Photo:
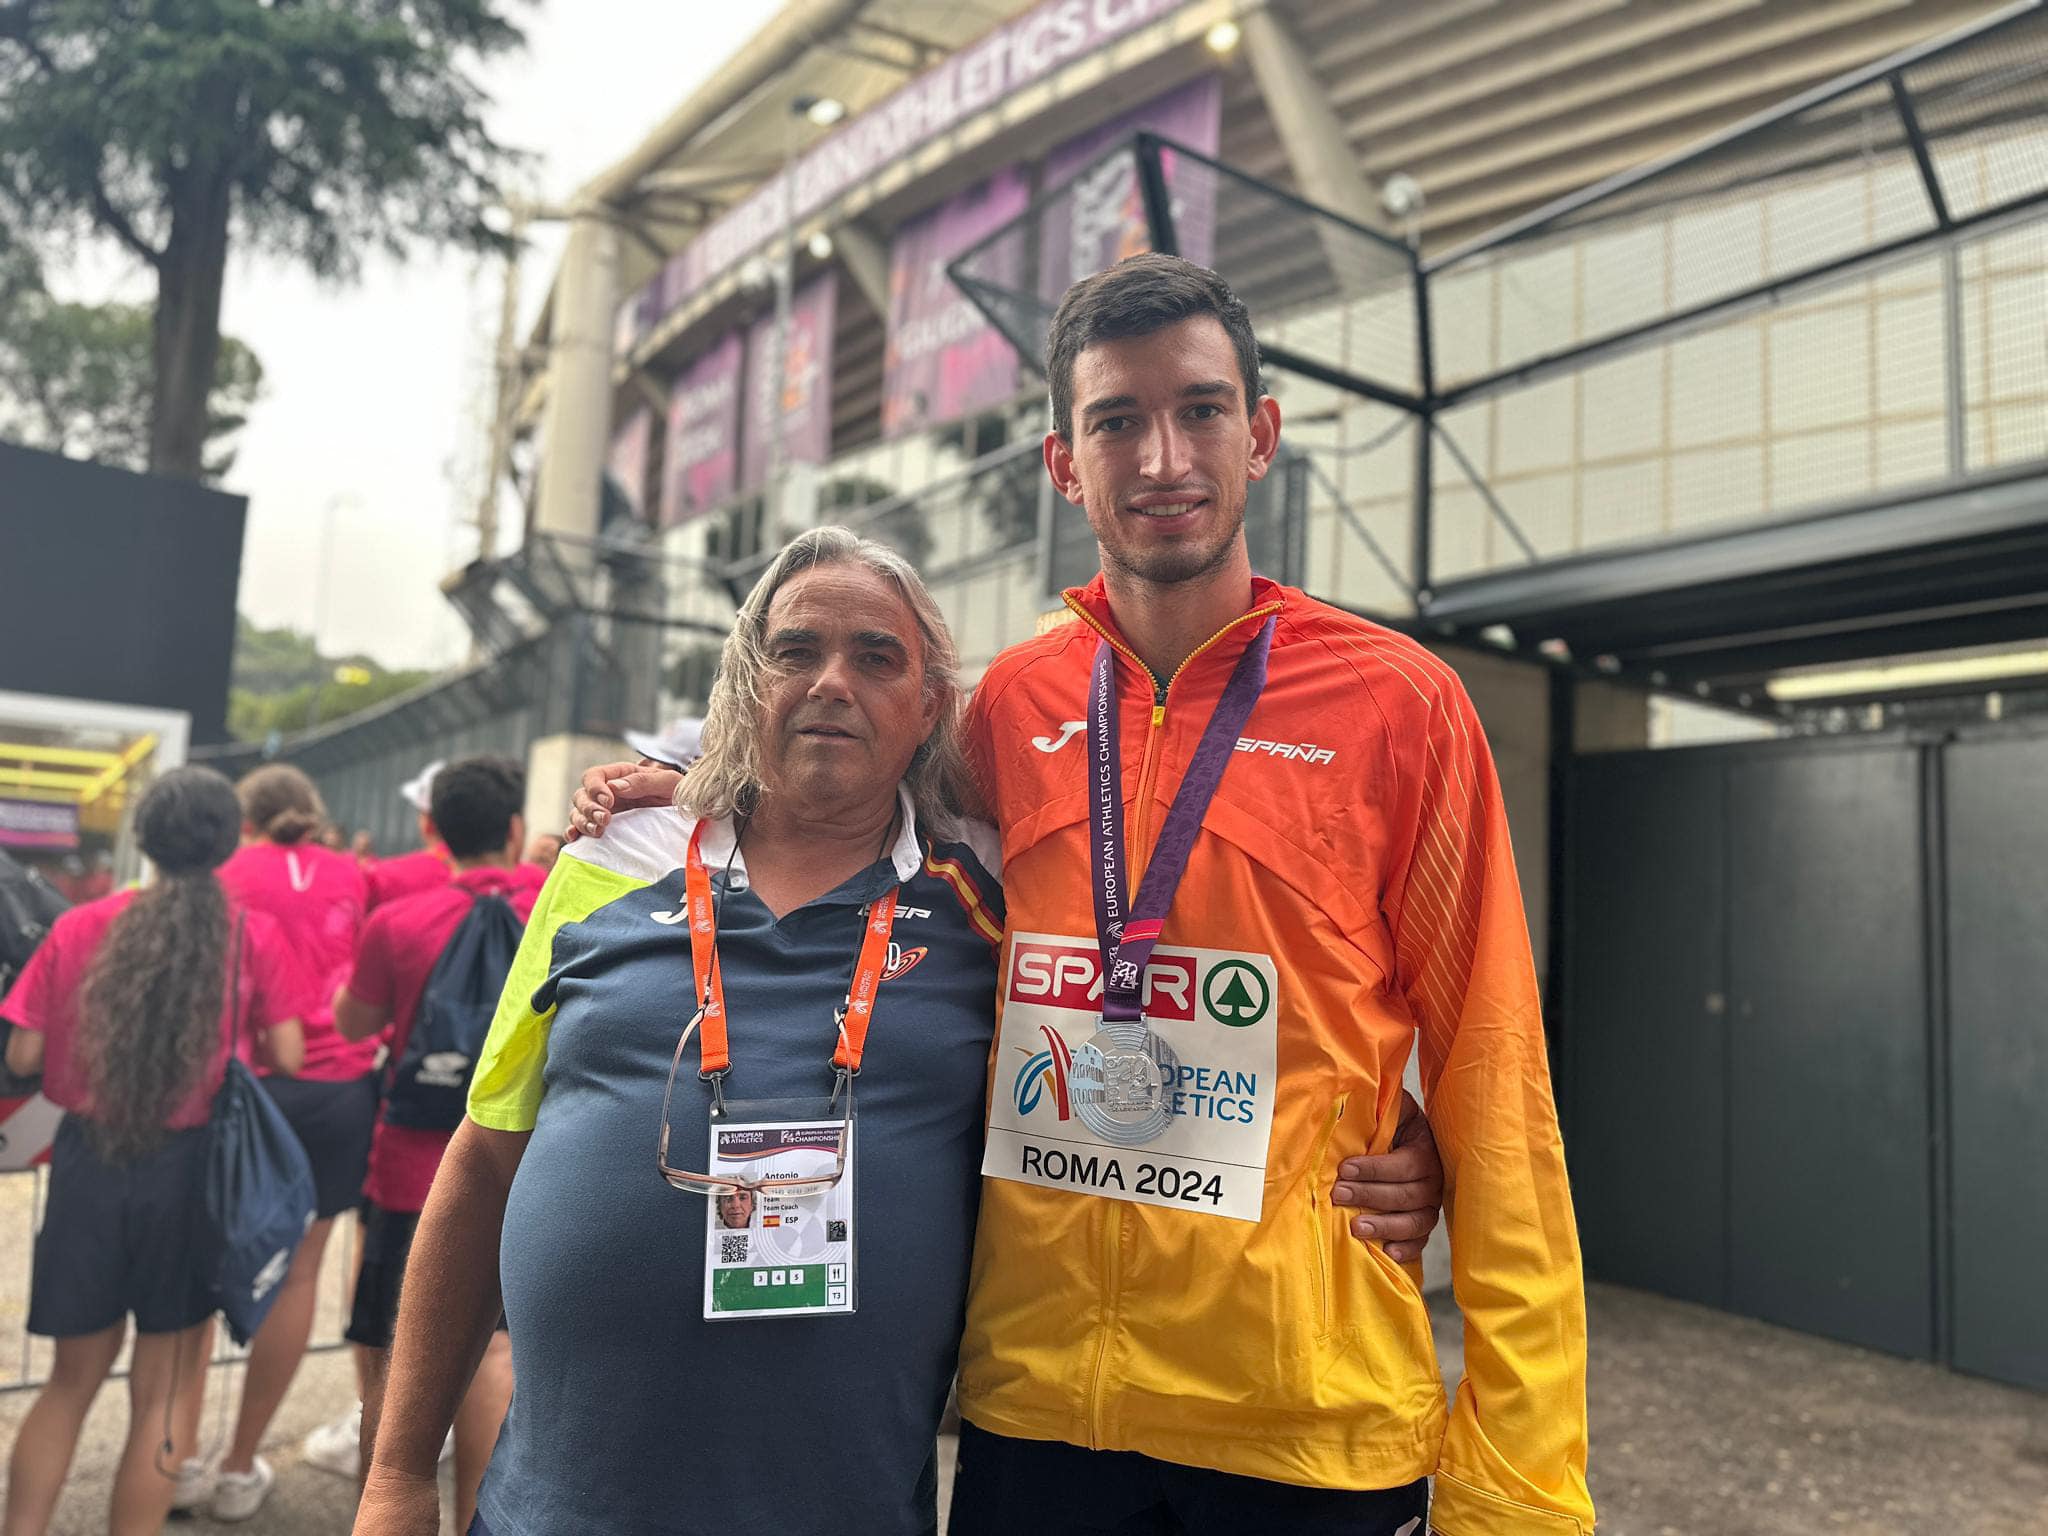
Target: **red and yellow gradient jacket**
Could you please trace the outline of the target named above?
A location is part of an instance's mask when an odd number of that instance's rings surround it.
[[[1011,1006],[1020,934],[1054,935],[1094,953],[1082,718],[1099,635],[1117,647],[1128,867],[1143,872],[1170,801],[1232,668],[1268,613],[1279,613],[1266,686],[1206,815],[1161,942],[1269,958],[1277,983],[1276,1080],[1260,1217],[1255,1223],[995,1178],[985,1179],[959,1385],[964,1416],[990,1432],[1111,1449],[1301,1485],[1371,1490],[1439,1475],[1432,1524],[1447,1536],[1576,1536],[1594,1524],[1586,1483],[1585,1334],[1580,1258],[1548,1072],[1531,955],[1497,776],[1470,702],[1451,669],[1410,640],[1261,578],[1249,609],[1161,684],[1117,635],[1100,578],[1066,597],[1078,619],[1000,655],[974,696],[969,740],[1002,829],[1008,928],[1000,997]],[[1419,1036],[1427,1106],[1444,1161],[1454,1286],[1466,1326],[1466,1375],[1447,1411],[1417,1269],[1354,1237],[1326,1197],[1339,1157],[1390,1146],[1404,1063]],[[992,1094],[1010,1091],[1000,1030]]]

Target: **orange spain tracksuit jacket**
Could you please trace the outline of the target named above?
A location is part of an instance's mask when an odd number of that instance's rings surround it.
[[[1576,1536],[1594,1524],[1585,1478],[1584,1310],[1580,1258],[1548,1071],[1531,955],[1498,780],[1468,696],[1449,667],[1407,638],[1259,578],[1251,609],[1160,680],[1117,635],[1100,577],[1065,596],[1077,619],[1000,655],[980,684],[970,714],[970,746],[1002,829],[1008,931],[991,1080],[991,1134],[959,1382],[963,1414],[982,1428],[1310,1486],[1371,1490],[1438,1475],[1432,1525],[1447,1536]],[[1175,1135],[1223,1160],[1205,1163],[1141,1150],[1097,1158],[1074,1128],[1063,1070],[1100,1004],[1083,719],[1098,640],[1116,647],[1127,867],[1142,874],[1173,794],[1230,672],[1268,614],[1277,614],[1267,682],[1210,804],[1148,975],[1148,1008],[1179,1053]],[[1465,1377],[1447,1407],[1416,1268],[1353,1236],[1327,1197],[1339,1158],[1391,1145],[1403,1067],[1418,1038],[1428,1112],[1443,1156],[1454,1289],[1465,1323]],[[1228,1184],[1238,1178],[1239,1217],[1219,1213]]]

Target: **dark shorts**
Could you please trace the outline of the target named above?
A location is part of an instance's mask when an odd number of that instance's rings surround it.
[[[345,1337],[350,1342],[372,1348],[388,1350],[392,1344],[404,1273],[422,1213],[390,1211],[366,1199],[361,1205],[362,1237],[362,1260]],[[506,1326],[501,1316],[498,1326],[501,1330]]]
[[[210,1282],[211,1246],[204,1236],[201,1190],[208,1136],[205,1126],[169,1133],[167,1141],[139,1161],[119,1166],[105,1163],[91,1147],[83,1120],[68,1114],[60,1124],[52,1147],[49,1197],[35,1244],[28,1332],[62,1339],[100,1332],[133,1314],[139,1333],[175,1333],[201,1322],[214,1310]]]
[[[306,1152],[315,1180],[317,1217],[324,1220],[354,1208],[361,1202],[378,1102],[377,1078],[375,1073],[356,1079],[336,1082],[310,1081],[274,1076],[261,1079]]]
[[[994,1435],[963,1421],[949,1526],[950,1536],[1264,1536],[1298,1532],[1303,1536],[1421,1536],[1426,1528],[1428,1489],[1426,1479],[1394,1489],[1364,1491],[1315,1489],[1164,1462],[1132,1452],[1092,1451],[1061,1442],[1029,1441]]]

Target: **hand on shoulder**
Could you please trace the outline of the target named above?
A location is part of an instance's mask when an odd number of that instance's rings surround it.
[[[634,762],[623,762],[594,766],[585,772],[573,798],[569,825],[564,834],[565,843],[582,836],[601,837],[612,816],[622,811],[671,805],[683,775],[673,768]]]

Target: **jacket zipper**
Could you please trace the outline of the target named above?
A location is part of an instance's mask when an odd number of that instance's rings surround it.
[[[1135,822],[1127,832],[1126,869],[1136,871],[1142,867],[1135,849],[1144,842],[1161,753],[1160,746],[1171,687],[1195,660],[1216,645],[1239,624],[1277,612],[1281,604],[1275,601],[1235,617],[1189,653],[1164,683],[1130,647],[1106,629],[1069,594],[1063,598],[1068,608],[1117,652],[1134,664],[1153,685],[1153,700],[1141,769]],[[1104,1304],[1097,1356],[1091,1377],[1088,1408],[1091,1449],[1103,1449],[1104,1379],[1109,1348],[1120,1303],[1122,1202],[1104,1201]],[[1144,862],[1149,862],[1150,847],[1144,849]]]
[[[1316,1260],[1318,1316],[1322,1332],[1327,1333],[1332,1328],[1331,1265],[1322,1226],[1322,1201],[1319,1171],[1327,1166],[1329,1148],[1348,1105],[1348,1093],[1338,1097],[1328,1122],[1316,1146],[1310,1168],[1308,1186],[1312,1235]]]

